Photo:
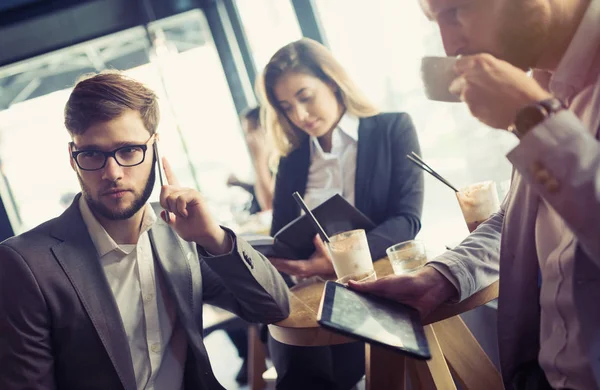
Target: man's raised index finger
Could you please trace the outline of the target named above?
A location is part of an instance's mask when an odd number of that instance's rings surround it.
[[[171,167],[166,157],[162,157],[163,167],[165,173],[165,177],[168,185],[179,186],[179,184],[178,180]]]

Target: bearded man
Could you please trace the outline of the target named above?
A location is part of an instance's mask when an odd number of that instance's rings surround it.
[[[198,190],[180,187],[166,159],[163,164],[168,184],[161,187],[160,205],[147,203],[155,182],[156,147],[159,112],[156,94],[144,85],[121,74],[112,72],[96,75],[79,82],[71,93],[65,109],[65,125],[72,139],[68,147],[70,163],[81,184],[81,192],[62,215],[0,245],[0,388],[4,390],[33,389],[125,389],[223,389],[214,376],[203,342],[202,303],[206,302],[226,309],[251,322],[270,323],[284,319],[289,314],[288,287],[270,262],[232,232],[216,224]]]
[[[442,303],[462,300],[499,279],[498,336],[502,374],[507,389],[564,389],[585,390],[598,389],[600,382],[600,210],[600,0],[420,0],[426,15],[438,24],[447,55],[461,55],[455,66],[456,77],[449,90],[462,99],[475,117],[493,128],[512,131],[520,142],[507,156],[514,167],[510,191],[499,212],[478,227],[460,246],[434,259],[423,269],[410,275],[384,278],[372,283],[353,284],[354,288],[388,297],[415,306],[425,315]]]

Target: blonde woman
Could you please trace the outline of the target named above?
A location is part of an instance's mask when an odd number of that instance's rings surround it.
[[[264,106],[264,122],[280,155],[274,191],[272,234],[301,214],[292,196],[297,190],[304,198],[309,207],[314,208],[337,192],[376,223],[377,227],[367,233],[372,259],[384,257],[386,248],[395,243],[412,239],[419,232],[423,198],[423,173],[405,158],[407,153],[420,151],[417,135],[409,115],[402,113],[381,113],[360,93],[343,68],[323,45],[309,39],[302,39],[282,47],[268,63],[259,82],[259,90]],[[364,374],[364,355],[362,342],[332,347],[316,347],[306,348],[283,345],[271,339],[269,343],[272,357],[278,373],[277,389],[350,389]],[[315,236],[316,252],[304,261],[271,258],[271,262],[283,273],[300,277],[335,274],[331,260],[322,242]]]

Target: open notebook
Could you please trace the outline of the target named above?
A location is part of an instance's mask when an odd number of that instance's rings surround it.
[[[317,232],[307,215],[301,215],[279,230],[274,237],[258,235],[240,235],[245,240],[257,250],[267,256],[278,257],[290,259],[307,259],[315,250],[313,239]],[[336,194],[315,208],[311,210],[327,234],[331,236],[346,231],[357,229],[371,230],[376,226],[372,221],[338,194]]]

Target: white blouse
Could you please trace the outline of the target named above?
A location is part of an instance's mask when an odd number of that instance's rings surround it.
[[[355,199],[355,181],[359,118],[345,112],[332,134],[332,148],[330,154],[324,151],[316,137],[310,137],[310,164],[306,189],[304,200],[309,208],[313,209],[334,195],[339,194],[351,204],[354,205]]]

